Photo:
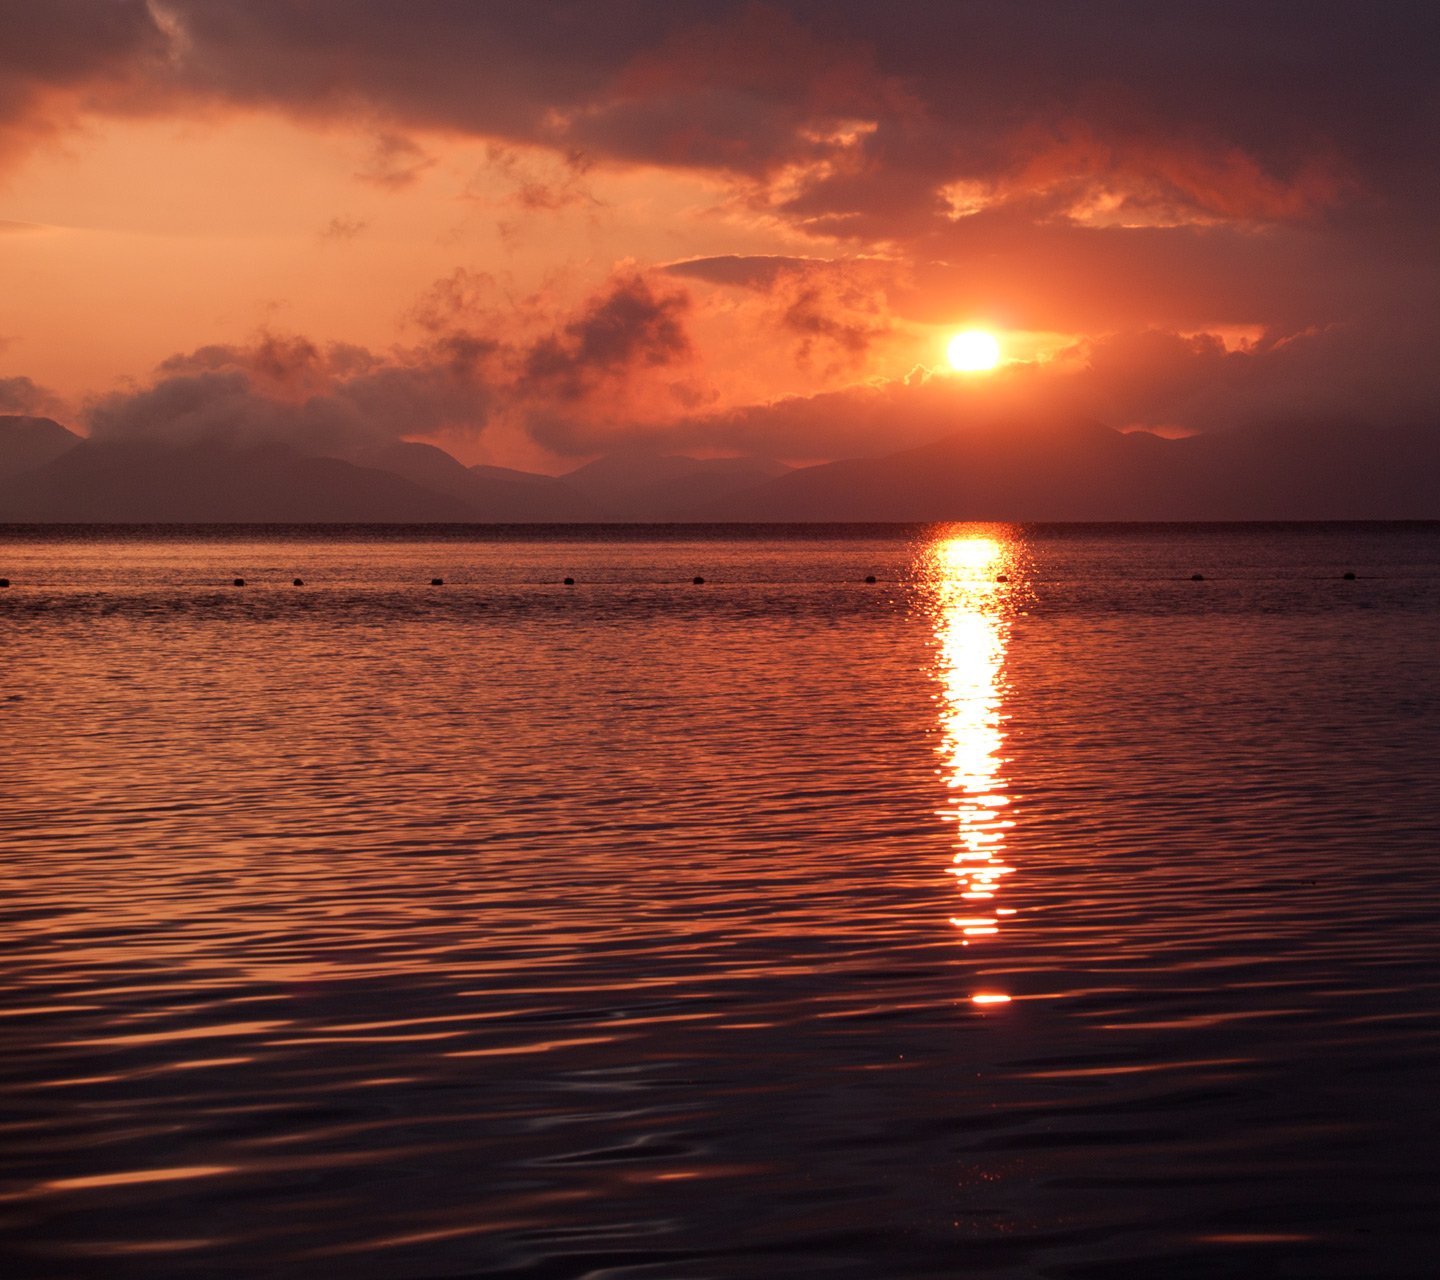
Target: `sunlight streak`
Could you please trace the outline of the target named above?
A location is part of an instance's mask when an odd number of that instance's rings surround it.
[[[935,812],[941,820],[954,824],[952,873],[961,897],[989,914],[982,917],[955,916],[950,921],[969,941],[998,934],[1001,915],[1014,915],[1013,908],[996,908],[994,901],[1015,868],[1004,863],[1005,836],[1014,823],[1003,815],[1009,803],[1004,775],[1003,669],[1011,622],[1009,612],[1012,548],[1008,540],[987,533],[950,530],[929,549],[929,571],[933,581],[936,654],[935,674],[940,683],[941,775],[950,794],[946,807]],[[984,1001],[999,1002],[1009,997],[987,996]]]

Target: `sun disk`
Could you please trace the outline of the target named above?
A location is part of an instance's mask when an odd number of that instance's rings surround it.
[[[948,357],[953,368],[960,371],[972,372],[992,369],[998,364],[1000,357],[999,343],[992,334],[980,330],[970,330],[958,334],[949,342]]]

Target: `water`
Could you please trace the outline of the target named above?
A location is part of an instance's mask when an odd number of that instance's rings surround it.
[[[746,529],[0,530],[3,657],[0,1245],[12,1277],[531,1277],[542,1280],[732,1277],[1428,1277],[1440,1238],[1440,680],[1440,525]]]

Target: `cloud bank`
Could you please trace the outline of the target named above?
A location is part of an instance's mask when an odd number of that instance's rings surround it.
[[[346,343],[322,347],[301,336],[264,333],[247,345],[210,345],[166,359],[146,386],[96,398],[84,413],[91,437],[100,440],[153,440],[179,445],[212,440],[243,446],[279,439],[311,454],[342,454],[404,438],[447,434],[476,436],[499,423],[521,431],[562,454],[589,452],[620,436],[643,434],[648,423],[674,416],[680,404],[662,378],[693,356],[683,318],[690,302],[684,291],[631,270],[616,276],[579,309],[526,340],[504,336],[539,322],[537,315],[496,317],[479,308],[471,280],[460,274],[439,282],[416,311],[427,341],[378,353]],[[0,396],[20,402],[39,393],[25,378],[0,382]]]
[[[482,138],[517,175],[521,207],[554,212],[594,204],[576,175],[619,171],[695,175],[715,193],[714,216],[770,231],[794,251],[669,262],[656,228],[637,224],[637,256],[578,304],[524,304],[522,317],[481,314],[463,298],[474,263],[430,292],[411,318],[422,339],[380,351],[280,337],[203,347],[166,362],[147,386],[99,398],[87,413],[94,434],[281,436],[320,450],[367,438],[507,432],[564,458],[635,442],[810,458],[872,452],[1001,414],[1079,412],[1121,425],[1212,430],[1271,420],[1440,421],[1439,127],[1427,6],[1226,2],[1195,8],[1031,0],[1024,4],[811,2],[474,5],[453,0],[61,0],[41,6],[6,0],[0,66],[0,165],[12,165],[88,120],[269,112],[318,128],[363,127],[376,140],[355,179],[401,200],[435,167],[435,138]],[[987,383],[912,370],[931,327],[971,323],[1013,332],[1033,349]],[[536,147],[560,157],[574,181],[557,187],[526,178],[519,152]],[[358,219],[337,216],[318,237],[335,246],[372,234]]]

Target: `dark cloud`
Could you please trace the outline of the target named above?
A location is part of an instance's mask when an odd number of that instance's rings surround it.
[[[415,156],[405,128],[434,128],[576,148],[601,157],[704,168],[768,179],[784,168],[798,189],[781,205],[799,219],[943,214],[940,186],[965,179],[994,185],[1008,200],[1027,193],[1064,208],[1102,188],[1118,212],[1288,219],[1313,216],[1354,190],[1405,201],[1434,193],[1437,132],[1427,6],[1216,2],[1199,9],[1107,2],[1076,6],[1054,0],[999,6],[980,0],[933,0],[878,7],[858,0],[781,0],[765,5],[707,0],[638,0],[600,7],[558,0],[521,6],[476,5],[456,0],[252,0],[241,6],[222,0],[67,0],[42,6],[6,3],[5,106],[12,117],[44,89],[133,86],[318,115],[396,122],[378,143],[378,178],[403,181]]]
[[[0,378],[0,414],[46,415],[62,411],[62,401],[50,390],[37,384],[28,376]]]
[[[773,303],[769,320],[780,338],[791,340],[797,364],[830,377],[859,369],[870,354],[899,332],[890,304],[891,293],[903,291],[908,268],[902,263],[887,259],[825,259],[774,255],[744,257],[728,255],[669,264],[662,268],[667,274],[748,290],[768,297]]]
[[[538,313],[503,318],[480,304],[486,281],[459,271],[436,284],[415,313],[428,335],[421,345],[381,353],[350,344],[318,345],[303,336],[264,334],[248,345],[215,344],[172,356],[160,365],[150,385],[97,398],[86,410],[91,435],[97,438],[150,439],[179,444],[212,439],[240,446],[278,439],[311,454],[345,453],[402,438],[481,433],[497,423],[508,424],[559,452],[582,453],[614,435],[617,412],[628,422],[646,420],[650,401],[671,418],[678,407],[704,400],[672,372],[693,350],[683,322],[689,299],[678,290],[657,290],[640,272],[622,272],[572,314],[551,317],[549,326],[527,339],[516,334],[541,322]],[[34,388],[27,378],[0,382],[0,404],[8,392],[18,406]]]
[[[88,109],[136,110],[152,99],[156,82],[163,77],[171,42],[142,0],[49,0],[41,5],[19,0],[0,0],[0,159],[16,154],[72,125],[79,112]]]
[[[343,344],[322,350],[305,339],[267,335],[247,347],[211,345],[164,361],[153,384],[139,391],[115,393],[93,402],[86,412],[92,438],[143,438],[179,444],[213,439],[239,446],[279,439],[312,454],[342,452],[411,435],[483,428],[492,401],[484,368],[494,346],[456,336],[416,351],[383,356]]]
[[[817,283],[799,289],[781,317],[782,326],[799,337],[797,358],[802,367],[810,367],[824,352],[828,357],[829,372],[837,373],[847,365],[858,367],[875,344],[892,335],[894,329],[884,313],[883,302],[876,299],[842,295],[838,298]]]
[[[1351,420],[1386,426],[1433,424],[1440,399],[1440,367],[1426,355],[1440,345],[1440,329],[1429,316],[1389,312],[1370,314],[1296,333],[1269,332],[1251,345],[1228,352],[1214,335],[1185,336],[1155,332],[1113,336],[1089,343],[1083,367],[1058,387],[1066,395],[1084,399],[1096,415],[1116,424],[1177,425],[1204,431],[1236,428],[1257,422]]]
[[[1439,185],[1440,117],[1434,103],[1429,6],[1217,2],[1200,8],[1108,2],[1079,6],[1048,0],[1001,6],[969,0],[876,6],[856,0],[777,0],[773,4],[642,0],[604,7],[557,1],[519,6],[474,5],[456,0],[252,0],[241,6],[225,0],[71,0],[39,6],[9,1],[0,71],[0,115],[13,126],[48,121],[47,94],[103,108],[135,110],[190,97],[381,126],[364,179],[403,187],[431,162],[408,130],[439,129],[554,147],[571,157],[706,169],[731,176],[746,199],[814,233],[865,244],[944,238],[959,214],[981,208],[1012,210],[1028,222],[1123,226],[1320,223],[1343,235],[1347,217],[1433,242],[1428,215]],[[577,197],[562,185],[521,182],[535,208]]]
[[[693,351],[682,321],[690,299],[679,291],[658,295],[638,272],[621,279],[558,332],[539,339],[524,357],[519,384],[522,395],[573,402],[591,393],[600,382],[628,374],[632,369],[676,364],[688,358]]]
[[[769,290],[781,275],[828,267],[831,261],[826,259],[778,255],[724,256],[690,259],[663,265],[660,269],[670,275],[701,280],[708,283],[763,290]]]

